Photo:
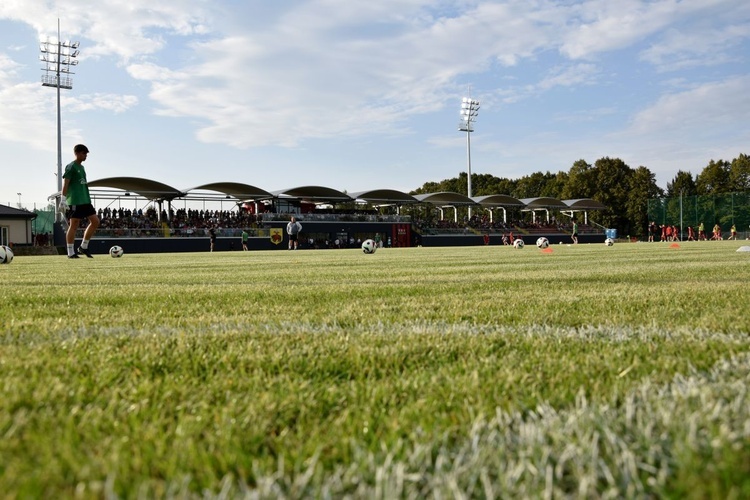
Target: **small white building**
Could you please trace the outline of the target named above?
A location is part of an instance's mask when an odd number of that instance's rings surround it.
[[[35,213],[5,205],[0,204],[0,244],[5,245],[30,245],[33,243],[32,234],[32,222],[36,217]]]

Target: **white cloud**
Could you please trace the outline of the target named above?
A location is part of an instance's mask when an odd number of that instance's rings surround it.
[[[82,95],[79,97],[69,97],[66,101],[66,110],[73,112],[80,112],[96,110],[101,110],[110,111],[117,114],[122,113],[134,107],[138,104],[138,97],[131,95],[127,95],[105,94],[97,93],[92,95]]]
[[[455,81],[461,74],[484,71],[495,61],[511,64],[520,57],[528,56],[548,43],[549,35],[535,23],[552,23],[555,17],[549,10],[527,17],[523,1],[504,5],[485,3],[467,11],[433,18],[424,1],[406,4],[395,2],[354,2],[323,1],[306,3],[279,17],[277,22],[251,34],[226,33],[195,45],[191,66],[176,67],[136,64],[129,67],[131,76],[152,82],[151,98],[159,104],[159,115],[195,118],[200,126],[197,135],[202,141],[224,143],[243,148],[272,144],[294,146],[307,139],[371,133],[391,133],[413,114],[438,111],[455,89]],[[572,84],[571,75],[560,74],[555,84]],[[371,24],[365,31],[360,29],[364,22]]]
[[[83,50],[81,58],[103,56],[114,54],[125,59],[152,54],[164,48],[166,44],[166,36],[172,34],[183,36],[208,33],[213,3],[211,0],[175,0],[168,2],[149,0],[130,0],[126,2],[105,1],[97,2],[94,7],[89,0],[69,0],[53,9],[46,0],[4,0],[0,6],[0,19],[11,19],[23,22],[33,27],[39,35],[55,37],[58,17],[64,38],[77,39],[83,38],[94,42]]]
[[[688,32],[671,29],[667,31],[662,39],[641,53],[641,59],[654,65],[661,71],[672,71],[699,66],[714,66],[728,63],[733,60],[740,60],[740,55],[731,55],[731,50],[750,37],[750,24],[741,24],[722,27],[722,29],[692,30]]]
[[[481,135],[476,135],[477,161],[484,152],[511,165],[527,164],[528,170],[556,160],[562,169],[581,157],[632,153],[639,163],[655,169],[658,155],[679,156],[677,148],[697,156],[713,147],[720,150],[747,143],[747,99],[741,89],[748,88],[747,49],[750,27],[750,3],[733,0],[682,1],[678,0],[496,0],[292,0],[283,2],[220,0],[133,0],[128,2],[69,0],[52,9],[48,0],[1,0],[0,22],[51,35],[60,16],[64,36],[81,40],[81,69],[97,76],[80,78],[85,84],[64,95],[66,129],[93,127],[99,118],[91,109],[118,115],[113,124],[123,134],[137,121],[139,129],[166,136],[160,147],[180,142],[180,150],[203,151],[201,143],[229,145],[232,159],[261,156],[274,162],[278,153],[288,164],[327,163],[349,146],[348,158],[357,158],[359,144],[399,143],[400,136],[410,135],[442,164],[434,168],[461,170],[463,136],[453,133],[457,117],[456,104],[470,84],[472,96],[482,100]],[[0,49],[0,97],[0,139],[48,149],[55,139],[35,137],[37,130],[54,131],[54,93],[39,86],[34,54],[28,54],[35,41],[13,40]],[[182,158],[155,148],[154,154],[188,165],[196,157]],[[392,154],[405,164],[420,163],[399,151]],[[137,112],[146,109],[160,118],[154,122]],[[165,131],[166,116],[177,126]],[[731,129],[746,135],[743,143]],[[429,180],[431,164],[422,175]],[[711,65],[710,71],[690,71]],[[169,136],[179,128],[179,140]]]
[[[640,135],[667,133],[673,135],[685,134],[687,130],[703,130],[708,135],[712,135],[718,126],[722,130],[726,124],[733,128],[735,123],[745,120],[750,116],[750,95],[747,90],[750,86],[750,76],[741,76],[722,81],[706,83],[689,90],[665,95],[651,106],[637,113],[628,132]]]

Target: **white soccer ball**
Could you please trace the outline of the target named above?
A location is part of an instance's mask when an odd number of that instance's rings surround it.
[[[614,242],[615,241],[611,238],[606,238],[605,241],[605,245],[608,246],[613,246]]]
[[[0,264],[10,264],[14,257],[14,255],[10,247],[4,245],[0,245]]]
[[[115,245],[110,248],[109,253],[111,257],[115,258],[119,258],[123,256],[124,252],[123,248],[119,245]]]
[[[549,246],[549,242],[547,238],[545,237],[541,237],[537,239],[536,244],[540,249],[545,249]]]
[[[371,239],[366,239],[362,244],[361,248],[365,254],[374,254],[377,248],[377,245],[375,241]]]
[[[524,246],[524,242],[522,239],[518,238],[519,239],[515,239],[513,243],[514,248],[518,249],[522,249]]]

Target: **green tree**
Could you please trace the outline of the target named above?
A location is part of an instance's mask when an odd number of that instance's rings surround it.
[[[548,180],[542,196],[557,198],[562,200],[567,198],[563,196],[565,188],[569,180],[569,174],[566,172],[560,171],[553,178]]]
[[[741,154],[733,160],[729,168],[729,182],[731,191],[736,192],[745,192],[750,190],[750,157],[744,154]]]
[[[631,234],[631,222],[627,217],[625,208],[629,197],[630,180],[633,172],[631,168],[620,159],[605,157],[596,161],[594,168],[594,175],[596,190],[590,197],[609,207],[600,214],[601,219],[599,223],[611,228],[616,228],[623,234]]]
[[[677,197],[681,195],[686,196],[692,196],[696,194],[696,184],[691,173],[679,170],[673,180],[667,183],[667,188],[666,197]]]
[[[655,175],[647,167],[641,166],[634,170],[630,178],[629,190],[630,194],[627,199],[625,205],[625,212],[630,228],[630,234],[634,236],[641,237],[647,236],[647,227],[649,222],[648,209],[648,203],[650,199],[657,198],[664,196],[663,190],[656,185]]]
[[[543,196],[549,196],[544,192],[547,192],[547,185],[555,180],[555,175],[548,172],[544,174],[540,172],[537,172],[523,177],[518,180],[513,196],[520,199],[523,198],[533,198]]]
[[[729,170],[730,164],[723,160],[716,161],[712,160],[709,163],[696,178],[696,190],[698,195],[702,195],[719,194],[731,192],[729,177]]]
[[[594,170],[592,166],[582,159],[575,162],[569,171],[567,181],[564,186],[560,195],[562,199],[569,199],[592,198],[596,188],[596,183]]]

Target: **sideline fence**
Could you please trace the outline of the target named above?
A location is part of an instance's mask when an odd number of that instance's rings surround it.
[[[706,228],[706,232],[710,232],[713,226],[718,223],[721,227],[723,236],[728,235],[732,225],[736,226],[738,237],[744,239],[750,237],[750,192],[718,195],[670,197],[652,199],[648,200],[648,215],[649,221],[653,221],[658,225],[673,225],[684,230],[682,234],[686,235],[688,225],[697,228],[702,222]]]

